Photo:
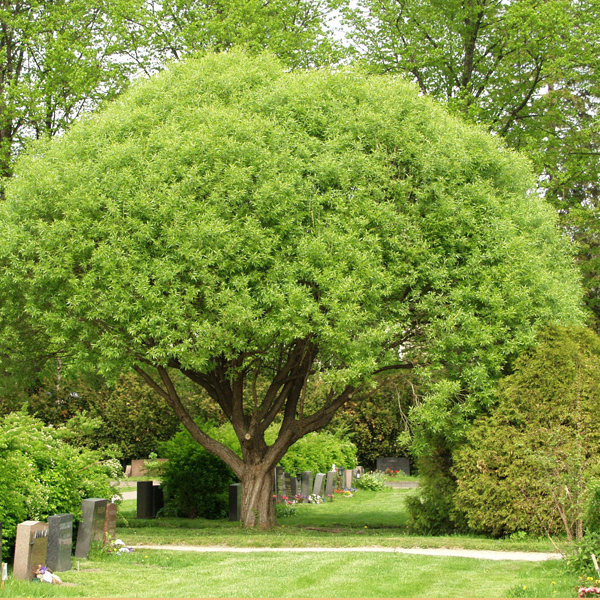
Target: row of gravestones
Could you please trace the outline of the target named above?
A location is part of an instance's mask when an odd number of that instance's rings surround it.
[[[327,496],[332,496],[336,489],[350,489],[354,487],[356,482],[364,473],[363,467],[358,467],[353,470],[341,468],[325,473],[319,473],[313,478],[312,471],[305,471],[292,476],[279,466],[275,468],[274,489],[274,495],[277,502],[281,502],[285,496],[289,500],[299,495],[307,499],[312,494],[323,497],[323,493]],[[229,485],[229,521],[237,521],[241,520],[241,506],[242,492],[241,483]]]
[[[19,524],[17,528],[13,569],[13,578],[25,580],[33,578],[38,565],[43,565],[54,571],[63,572],[71,569],[71,560],[73,533],[73,515],[68,513],[50,516],[47,523],[36,521],[26,521]],[[105,499],[94,498],[82,500],[82,520],[79,526],[74,557],[84,558],[88,556],[92,542],[105,540],[107,536],[114,538],[116,534],[117,505]]]

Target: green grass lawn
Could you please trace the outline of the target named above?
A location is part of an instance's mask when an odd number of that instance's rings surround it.
[[[4,597],[303,597],[503,597],[518,595],[532,597],[574,597],[576,581],[564,576],[559,561],[532,563],[375,553],[311,554],[291,554],[259,553],[246,555],[222,553],[201,554],[181,552],[139,550],[130,555],[110,556],[80,562],[80,571],[73,570],[61,575],[68,586],[55,586],[39,583],[8,581],[4,591]]]
[[[386,488],[383,492],[358,491],[353,498],[338,497],[333,501],[321,505],[303,504],[297,505],[297,516],[280,519],[277,529],[268,532],[242,529],[238,523],[221,520],[160,518],[155,520],[135,520],[135,500],[125,501],[120,506],[119,536],[128,544],[172,544],[268,547],[288,547],[329,546],[340,547],[363,546],[448,548],[457,547],[469,549],[535,551],[555,552],[554,548],[548,539],[525,538],[521,540],[495,540],[480,536],[419,536],[409,535],[406,527],[408,518],[403,500],[414,490]]]
[[[61,575],[68,585],[60,586],[9,580],[1,597],[401,597],[576,597],[577,578],[565,574],[561,560],[536,563],[371,552],[367,553],[354,552],[310,554],[300,552],[236,554],[223,552],[204,554],[194,552],[138,549],[131,555],[113,556],[95,550],[91,560],[74,561],[74,569]],[[425,537],[408,535],[404,499],[414,491],[388,488],[382,492],[359,491],[353,498],[336,497],[335,501],[321,505],[298,504],[296,516],[280,519],[278,527],[268,532],[242,529],[239,524],[221,520],[163,518],[152,520],[136,520],[134,500],[120,504],[117,535],[129,545],[144,544],[214,545],[238,547],[350,547],[362,546],[405,547],[457,547],[470,549],[554,551],[550,541],[537,539],[495,540],[474,536]]]

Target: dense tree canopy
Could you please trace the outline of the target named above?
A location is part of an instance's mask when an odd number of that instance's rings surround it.
[[[474,398],[483,403],[506,362],[533,339],[538,322],[575,321],[580,317],[579,290],[566,243],[557,232],[552,210],[531,192],[532,180],[525,161],[490,136],[449,116],[442,108],[396,77],[366,76],[351,70],[289,72],[268,56],[253,60],[233,51],[177,65],[132,89],[106,110],[78,124],[60,139],[39,142],[21,159],[0,218],[0,316],[5,323],[36,322],[75,364],[91,363],[107,373],[130,365],[168,402],[197,441],[226,461],[243,482],[243,523],[270,526],[274,519],[271,491],[272,468],[296,440],[327,425],[344,402],[366,395],[385,371],[422,368],[454,384],[454,412],[472,414]],[[177,370],[210,394],[233,425],[242,447],[242,459],[197,427],[181,402],[172,375]],[[304,390],[313,377],[328,387],[320,405],[306,411]],[[263,434],[275,419],[282,420],[277,440],[268,447]],[[2,336],[10,343],[10,329],[5,326]],[[450,421],[438,414],[440,427]]]
[[[600,3],[596,0],[575,1],[571,0],[477,0],[466,2],[451,0],[358,0],[344,9],[350,37],[360,57],[376,72],[401,73],[417,82],[423,92],[446,102],[452,110],[504,137],[511,146],[527,153],[534,163],[540,189],[558,211],[563,225],[578,243],[578,255],[585,278],[588,303],[600,320],[598,248],[600,244],[598,209],[600,186],[600,121],[597,115],[597,104],[600,97],[599,44]]]

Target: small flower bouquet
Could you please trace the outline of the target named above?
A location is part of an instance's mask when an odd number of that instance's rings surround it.
[[[323,503],[323,499],[319,495],[315,494],[310,494],[307,500],[309,504],[310,503],[315,504],[319,504]]]

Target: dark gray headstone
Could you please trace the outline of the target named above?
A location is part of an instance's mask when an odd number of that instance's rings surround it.
[[[164,493],[160,485],[156,484],[157,485],[153,485],[153,517],[157,516],[158,511],[164,507]]]
[[[290,499],[294,497],[300,493],[299,489],[300,487],[298,484],[298,480],[296,476],[291,476],[290,479],[290,489],[291,497]]]
[[[291,486],[291,479],[292,479],[290,474],[286,472],[284,472],[284,495],[288,498],[286,499],[291,500],[293,496]]]
[[[151,519],[154,517],[153,504],[153,481],[137,481],[137,518],[142,519]]]
[[[241,521],[241,510],[242,490],[241,483],[237,483],[229,485],[229,521]]]
[[[314,485],[313,490],[313,494],[323,497],[323,493],[325,478],[325,474],[321,473],[318,473],[315,477]]]
[[[312,493],[313,485],[313,476],[311,471],[302,471],[301,488],[301,492],[302,496],[308,497]]]
[[[73,540],[73,514],[60,514],[48,517],[48,535],[47,558],[46,566],[53,571],[63,572],[71,569],[72,540]]]
[[[93,498],[82,500],[82,521],[79,523],[75,553],[75,557],[80,558],[87,558],[92,542],[103,541],[106,509],[108,502],[106,499]]]
[[[274,494],[276,495],[277,502],[280,502],[285,494],[285,490],[284,471],[282,466],[276,466],[275,469]]]
[[[403,471],[406,475],[410,475],[410,464],[408,459],[403,457],[383,457],[377,459],[377,471],[385,471],[390,468],[393,471]]]
[[[325,496],[333,496],[334,492],[337,475],[337,473],[333,471],[329,471],[326,475]]]

